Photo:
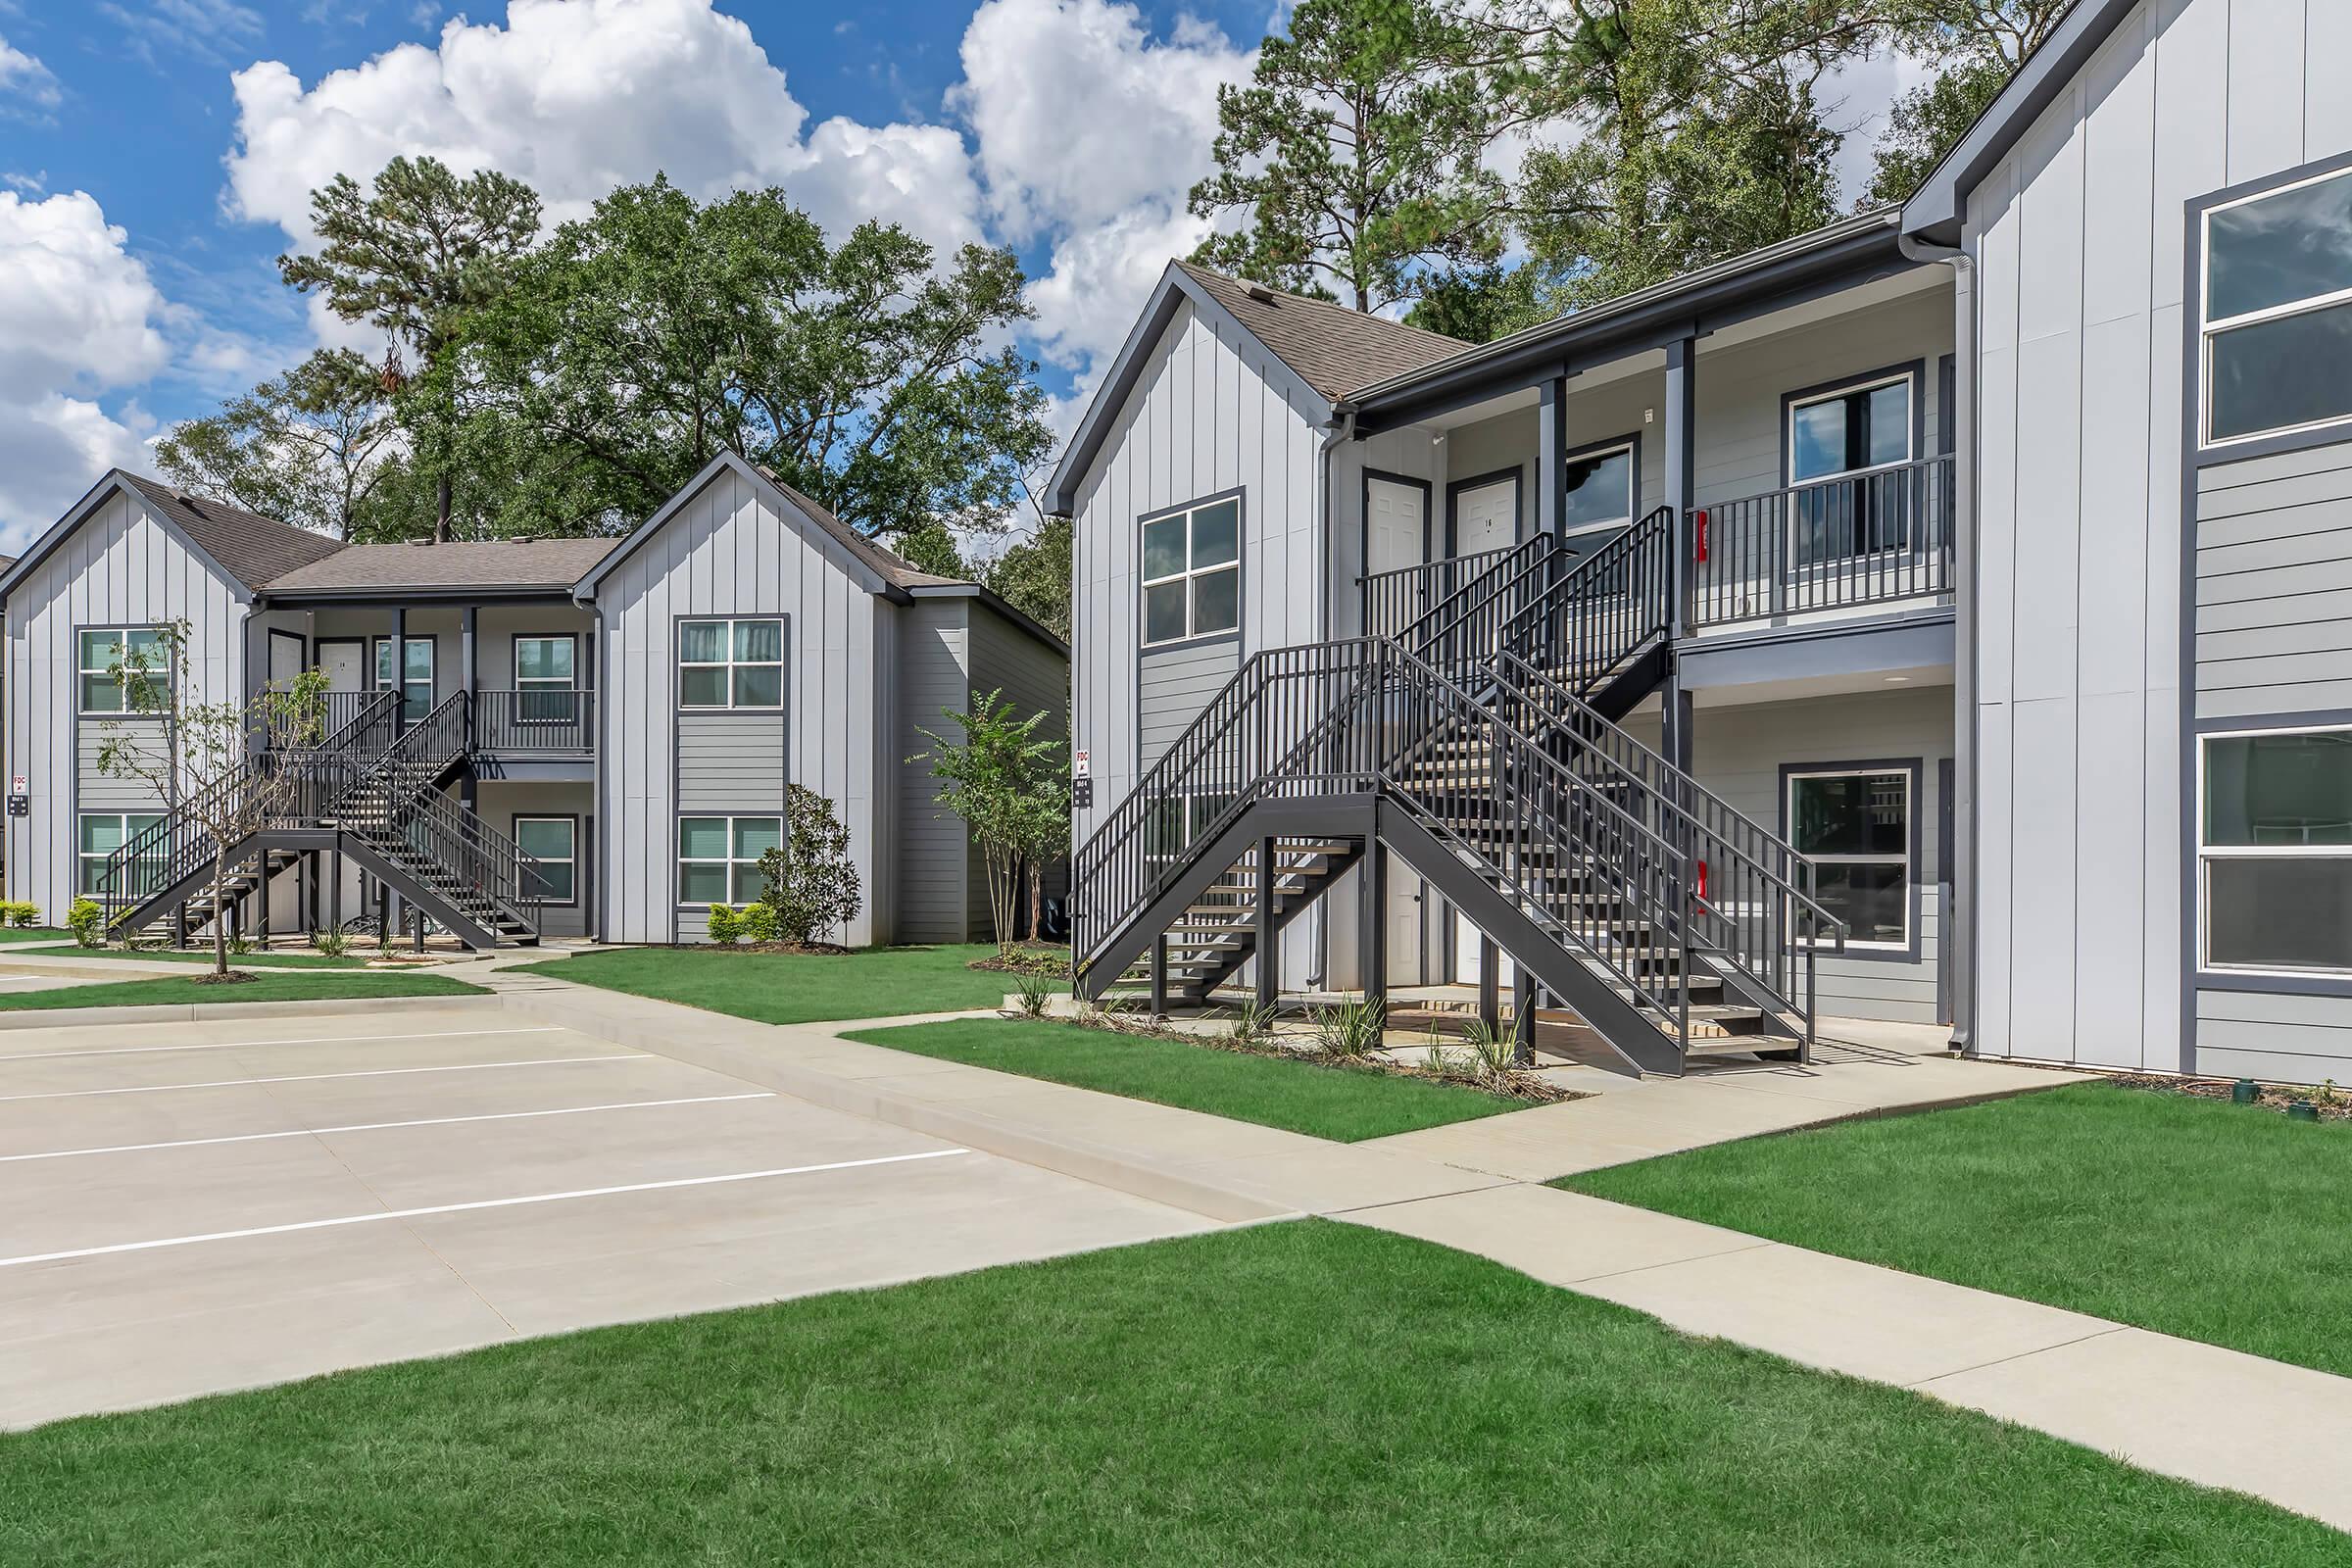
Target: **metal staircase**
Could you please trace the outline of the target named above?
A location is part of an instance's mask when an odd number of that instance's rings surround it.
[[[1076,975],[1086,996],[1146,978],[1156,1005],[1203,1000],[1353,866],[1364,865],[1366,961],[1377,974],[1385,858],[1398,857],[1514,961],[1591,1042],[1636,1072],[1678,1074],[1690,1054],[1719,1049],[1807,1050],[1814,1035],[1814,956],[1843,932],[1815,897],[1810,863],[1615,723],[1665,677],[1671,657],[1673,518],[1660,511],[1592,554],[1578,557],[1547,537],[1433,570],[1419,589],[1390,573],[1366,599],[1369,623],[1402,620],[1390,633],[1253,655],[1074,858]]]
[[[544,897],[537,861],[444,790],[469,760],[468,695],[454,692],[413,724],[402,726],[400,695],[385,691],[363,705],[358,715],[314,746],[281,747],[258,753],[201,801],[186,803],[123,844],[98,872],[92,895],[107,911],[108,928],[184,946],[214,919],[216,906],[236,907],[307,856],[327,853],[348,857],[471,949],[537,944]],[[237,818],[256,824],[222,861],[205,822],[223,814],[212,808],[232,791]]]

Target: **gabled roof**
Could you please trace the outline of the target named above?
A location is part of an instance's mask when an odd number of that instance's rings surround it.
[[[2132,13],[2139,0],[2081,0],[2041,46],[2024,62],[2002,91],[1901,209],[1902,233],[1943,246],[1956,246],[1962,234],[1968,197],[2062,91],[2123,20]]]
[[[762,465],[756,470],[816,524],[850,550],[892,586],[906,589],[954,585],[966,581],[925,572],[838,518],[831,511],[787,483]]]
[[[270,581],[266,587],[272,596],[326,592],[467,588],[567,590],[622,542],[616,536],[532,540],[463,541],[438,544],[353,544]]]
[[[162,481],[118,468],[110,470],[18,560],[0,570],[0,600],[4,598],[119,490],[132,495],[137,505],[225,581],[249,599],[272,578],[329,556],[344,547],[336,540],[206,498],[195,497]]]
[[[1471,346],[1462,341],[1317,298],[1273,290],[1180,261],[1173,265],[1225,309],[1226,313],[1331,403],[1337,403],[1357,388],[1445,360]]]
[[[1067,516],[1074,508],[1078,484],[1107,436],[1159,338],[1184,303],[1256,340],[1297,382],[1293,387],[1310,423],[1327,422],[1333,406],[1354,388],[1412,368],[1438,364],[1471,347],[1459,341],[1325,301],[1252,285],[1181,261],[1171,261],[1090,403],[1048,486],[1048,512]]]

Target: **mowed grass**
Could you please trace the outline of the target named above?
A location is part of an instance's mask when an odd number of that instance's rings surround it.
[[[2290,1123],[2278,1114],[2188,1097],[2090,1083],[1985,1104],[1727,1144],[1562,1179],[1555,1185],[1798,1245],[2341,1374],[2352,1368],[2352,1125]]]
[[[391,971],[338,970],[323,972],[297,970],[265,974],[241,983],[203,984],[190,977],[157,976],[125,981],[67,986],[38,991],[0,995],[0,1010],[54,1010],[59,1008],[478,995],[482,989],[438,975]]]
[[[1333,1222],[1305,1220],[744,1310],[534,1341],[138,1413],[76,1420],[0,1439],[0,1561],[63,1565],[472,1565],[738,1564],[1430,1565],[2049,1565],[2053,1568],[2341,1563],[2344,1537],[2270,1506],[2135,1471],[2099,1454],[1894,1389],[1835,1378],[1720,1343],[1685,1339],[1631,1311],[1558,1291],[1467,1253]]]
[[[0,926],[0,946],[14,945],[23,943],[68,941],[74,940],[72,932],[64,928]]]
[[[1522,1109],[1523,1102],[1466,1086],[1413,1080],[1365,1069],[1263,1056],[1051,1021],[974,1019],[864,1031],[850,1038],[888,1048],[1162,1103],[1342,1142],[1351,1142]]]
[[[184,950],[158,948],[133,950],[117,948],[89,949],[74,948],[29,956],[40,957],[113,959],[211,964],[215,957],[209,946]],[[243,955],[229,954],[231,967],[261,967],[356,969],[364,966],[366,958],[348,956],[338,958],[310,953],[254,952]]]
[[[1014,975],[967,967],[972,960],[994,955],[993,944],[861,950],[844,955],[752,954],[701,949],[649,948],[589,953],[525,967],[525,971],[775,1024],[883,1017],[997,1006],[1018,988]]]

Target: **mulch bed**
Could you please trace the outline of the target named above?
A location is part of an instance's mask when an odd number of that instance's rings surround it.
[[[2297,1090],[2262,1084],[2254,1107],[2281,1114],[2292,1104],[2304,1100],[2316,1104],[2321,1119],[2352,1121],[2352,1092],[2320,1087]],[[2127,1087],[2157,1092],[2182,1094],[2224,1102],[2230,1101],[2235,1080],[2120,1073],[2109,1080]]]
[[[1067,951],[1052,945],[1021,945],[1010,956],[1000,954],[969,961],[965,967],[977,971],[1044,975],[1051,978],[1063,979],[1071,976]]]

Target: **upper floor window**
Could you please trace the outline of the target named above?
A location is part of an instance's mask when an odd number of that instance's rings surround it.
[[[2200,819],[2201,947],[2204,967],[2297,973],[2352,973],[2352,728],[2254,731],[2203,736],[2199,756]]]
[[[2352,420],[2352,169],[2320,176],[2205,211],[2202,346],[2203,439],[2207,446]]]
[[[78,699],[80,711],[121,713],[135,709],[125,690],[134,671],[147,674],[151,699],[162,698],[168,678],[169,652],[160,628],[111,628],[84,630],[78,634]]]
[[[397,684],[402,694],[402,723],[416,723],[430,711],[434,702],[436,642],[429,636],[401,637],[403,669]],[[388,692],[396,687],[393,672],[393,638],[378,637],[374,644],[375,690]]]
[[[783,622],[779,617],[692,619],[679,622],[679,707],[691,709],[779,710],[783,702]]]
[[[1630,525],[1636,510],[1636,444],[1629,439],[1573,453],[1567,458],[1561,531],[1566,534]]]
[[[1788,471],[1792,485],[1912,460],[1913,450],[1912,377],[1906,372],[1789,400],[1788,411]]]
[[[576,677],[577,640],[573,634],[516,635],[514,641],[514,672],[518,719],[525,722],[570,721],[575,715],[574,694]]]
[[[1239,497],[1228,497],[1145,519],[1142,525],[1144,644],[1171,643],[1238,630],[1240,617]]]

